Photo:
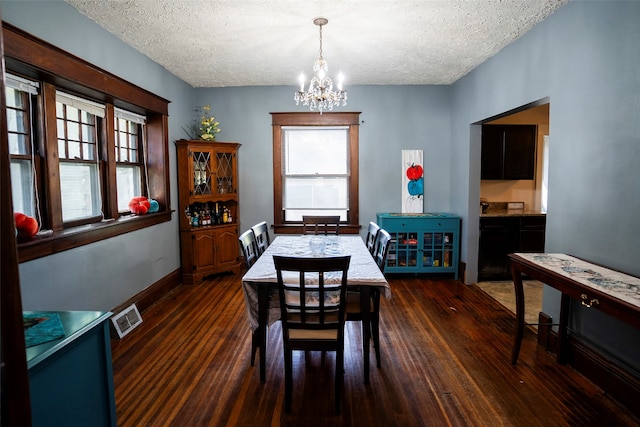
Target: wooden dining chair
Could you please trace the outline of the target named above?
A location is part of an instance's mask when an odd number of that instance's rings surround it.
[[[241,234],[239,238],[238,237],[239,242],[247,268],[251,268],[258,258],[259,257],[258,248],[253,229],[249,229]],[[258,336],[257,331],[253,331],[252,334],[251,356],[250,363],[253,367],[255,363],[255,357],[258,347]],[[277,307],[279,303],[279,300],[276,293],[269,290],[269,305],[273,307]]]
[[[373,257],[375,246],[375,241],[377,234],[380,229],[380,227],[377,223],[373,222],[369,222],[368,229],[365,242],[367,248]]]
[[[369,314],[371,333],[371,337],[373,341],[376,358],[376,367],[381,368],[381,356],[379,336],[380,304],[380,291],[376,288],[371,288],[370,295]],[[373,255],[375,262],[383,273],[390,245],[391,237],[387,231],[383,229],[379,229],[375,242],[375,252]],[[347,308],[346,321],[357,321],[361,322],[365,319],[361,309],[360,300],[360,289],[351,287],[347,293]],[[369,345],[368,341],[362,345]]]
[[[291,413],[293,386],[293,351],[336,351],[335,376],[335,413],[340,414],[341,398],[344,376],[344,329],[346,300],[347,274],[351,256],[315,258],[272,256],[277,275],[281,314],[284,353],[285,375],[285,412]],[[295,273],[292,280],[289,272]]]
[[[247,268],[250,268],[255,262],[258,258],[258,250],[253,230],[249,229],[241,234],[238,239],[243,255]]]
[[[257,247],[258,255],[261,256],[271,243],[270,237],[269,235],[268,226],[266,221],[262,221],[251,228],[254,234]]]
[[[339,234],[340,215],[332,216],[305,216],[303,218],[303,234]]]
[[[380,229],[377,234],[374,245],[375,249],[373,255],[374,259],[380,270],[384,273],[384,268],[385,268],[388,255],[391,243],[391,237],[389,233],[384,229]]]

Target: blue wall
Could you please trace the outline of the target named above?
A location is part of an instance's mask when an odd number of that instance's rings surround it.
[[[477,257],[480,140],[478,130],[469,125],[544,97],[550,97],[549,208],[547,218],[546,252],[567,253],[635,275],[640,276],[640,246],[637,236],[640,230],[640,173],[637,166],[640,159],[640,1],[571,1],[524,36],[487,61],[453,86],[452,115],[452,181],[451,206],[454,211],[466,210],[467,261],[471,265]],[[638,331],[597,312],[577,306],[572,322],[577,334],[606,348],[637,369],[640,365],[640,335]],[[554,289],[546,288],[542,310],[558,320],[559,310],[559,295]]]
[[[546,251],[565,252],[640,276],[638,233],[640,229],[640,175],[636,166],[640,161],[640,1],[572,1],[452,86],[349,86],[349,111],[361,111],[360,148],[360,224],[373,220],[376,212],[400,210],[401,149],[424,149],[426,183],[425,211],[449,211],[463,216],[462,260],[467,263],[467,283],[475,282],[477,269],[480,144],[477,122],[548,96],[550,100],[550,185]],[[194,89],[124,44],[62,1],[1,1],[4,20],[170,100],[170,139],[185,137],[182,127],[191,122],[193,105],[211,104],[223,130],[217,139],[240,142],[241,223],[243,228],[261,220],[273,221],[270,112],[305,111],[292,102],[294,86]],[[20,265],[25,309],[110,309],[179,267],[178,225],[175,217],[172,222]],[[640,333],[605,316],[578,310],[573,322],[577,331],[638,369]],[[559,297],[552,289],[545,289],[544,311],[557,318]],[[172,205],[177,208],[175,149],[171,147]]]
[[[424,149],[425,185],[425,209],[429,211],[450,211],[450,205],[450,102],[451,87],[446,86],[352,86],[348,88],[349,100],[347,110],[361,112],[359,152],[360,166],[360,223],[365,225],[362,234],[366,234],[366,224],[375,219],[377,212],[401,211],[401,181],[404,170],[401,166],[401,149]],[[221,141],[237,141],[243,144],[239,153],[241,216],[241,227],[246,228],[262,220],[273,223],[273,185],[271,112],[308,111],[308,107],[296,106],[293,97],[296,87],[268,87],[195,89],[196,105],[212,104],[212,111],[222,126],[217,139]]]

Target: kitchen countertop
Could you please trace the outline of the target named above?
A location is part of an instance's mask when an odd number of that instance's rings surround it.
[[[518,216],[543,216],[547,215],[539,210],[527,209],[494,209],[489,208],[485,212],[481,212],[480,217],[495,217]]]
[[[488,202],[488,208],[483,212],[481,208],[480,217],[499,217],[522,216],[545,216],[546,214],[539,210],[527,208],[523,202],[517,202],[512,203],[508,202]],[[516,208],[508,208],[510,204],[513,205],[514,203],[518,203],[521,205]]]

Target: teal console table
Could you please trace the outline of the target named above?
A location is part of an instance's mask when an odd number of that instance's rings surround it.
[[[116,416],[109,325],[110,312],[80,311],[58,312],[65,332],[64,337],[37,345],[26,349],[31,401],[32,426],[116,426]]]
[[[459,249],[460,229],[461,217],[446,213],[425,213],[419,214],[377,213],[377,224],[390,233],[392,241],[384,273],[450,273],[458,280]]]

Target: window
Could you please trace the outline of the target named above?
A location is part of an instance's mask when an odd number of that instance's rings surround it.
[[[120,109],[115,109],[115,145],[116,167],[117,197],[118,212],[129,212],[128,202],[134,197],[145,194],[143,190],[144,163],[143,136],[144,138],[143,126],[146,121],[145,117]]]
[[[358,133],[359,113],[325,113],[321,115],[314,113],[272,113],[273,126],[274,200],[274,229],[276,233],[300,233],[302,228],[302,215],[341,215],[341,233],[359,233],[358,200]]]
[[[20,263],[171,220],[169,194],[168,101],[117,77],[3,22],[3,31],[6,68],[10,77],[6,79],[7,117],[14,209],[36,218],[43,232],[31,239],[18,241],[18,255]],[[128,203],[132,197],[140,195],[152,198],[158,202],[158,212],[137,217],[129,212]]]
[[[100,186],[100,166],[98,148],[98,120],[104,118],[104,106],[59,92],[56,97],[57,134],[62,215],[63,222],[86,220],[102,217],[102,200]]]
[[[5,80],[6,108],[9,148],[13,203],[14,211],[37,217],[35,182],[34,177],[34,152],[32,132],[32,106],[31,99],[36,97],[38,92],[38,83],[7,74]]]
[[[302,215],[339,215],[341,221],[346,221],[348,212],[349,149],[348,127],[283,127],[283,163],[282,192],[285,221],[302,221]]]

